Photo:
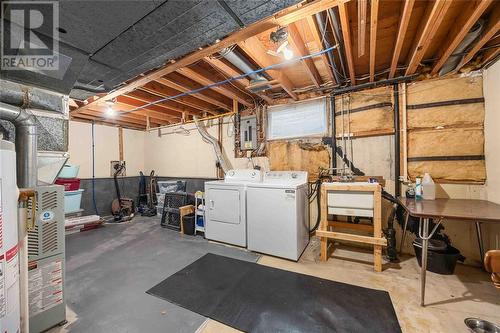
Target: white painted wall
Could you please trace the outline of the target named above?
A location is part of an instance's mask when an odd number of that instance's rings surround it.
[[[69,164],[80,165],[79,178],[92,178],[92,129],[90,123],[70,121],[69,126],[69,144],[68,151],[70,155]],[[109,126],[99,125],[95,125],[94,129],[95,141],[95,175],[97,178],[110,177],[110,161],[119,160],[119,139],[118,128]],[[139,171],[144,169],[144,146],[145,132],[123,129],[124,151],[124,158],[126,162],[127,170],[127,175],[138,175]]]
[[[497,61],[494,65],[487,69],[484,74],[485,117],[485,148],[486,162],[487,180],[486,185],[487,199],[500,204],[500,61]],[[500,249],[500,225],[491,225],[487,230],[488,233],[489,249]]]

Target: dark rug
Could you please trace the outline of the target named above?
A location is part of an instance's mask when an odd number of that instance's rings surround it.
[[[374,332],[388,333],[401,331],[389,294],[383,291],[360,287],[278,269],[213,254],[207,254],[150,289],[147,293],[173,303],[242,331],[251,332]]]

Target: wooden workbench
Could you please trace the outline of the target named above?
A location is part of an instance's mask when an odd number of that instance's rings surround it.
[[[374,270],[380,272],[382,269],[382,247],[387,245],[387,241],[382,234],[381,207],[381,194],[382,188],[379,184],[373,183],[323,183],[321,186],[320,225],[315,234],[320,237],[321,245],[321,250],[320,259],[325,262],[328,258],[330,253],[333,248],[333,244],[329,244],[328,240],[341,240],[374,245]],[[338,191],[369,192],[373,193],[373,226],[335,221],[328,220],[328,192]],[[367,236],[342,232],[338,232],[331,230],[338,227],[345,229],[349,229],[366,231],[372,233],[372,236]]]

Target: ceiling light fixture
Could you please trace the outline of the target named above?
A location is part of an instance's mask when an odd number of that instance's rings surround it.
[[[107,106],[105,112],[106,117],[111,118],[112,118],[116,115],[116,111],[110,106]]]
[[[286,60],[290,60],[292,59],[294,55],[292,50],[287,46],[283,48],[282,53],[283,51],[283,55],[285,59]]]

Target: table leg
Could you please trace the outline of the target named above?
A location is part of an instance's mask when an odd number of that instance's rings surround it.
[[[428,242],[429,242],[428,236],[429,234],[429,218],[420,219],[419,223],[423,223],[422,230],[422,255],[421,272],[420,276],[421,282],[421,306],[424,306],[425,300],[426,273],[427,265]]]
[[[485,268],[484,267],[484,248],[482,234],[481,226],[481,222],[476,222],[476,230],[478,241],[479,248],[481,261],[481,267]]]
[[[401,255],[402,251],[402,248],[405,241],[406,235],[406,231],[409,218],[409,213],[406,213],[406,216],[402,233],[402,239],[401,239],[399,252]]]

